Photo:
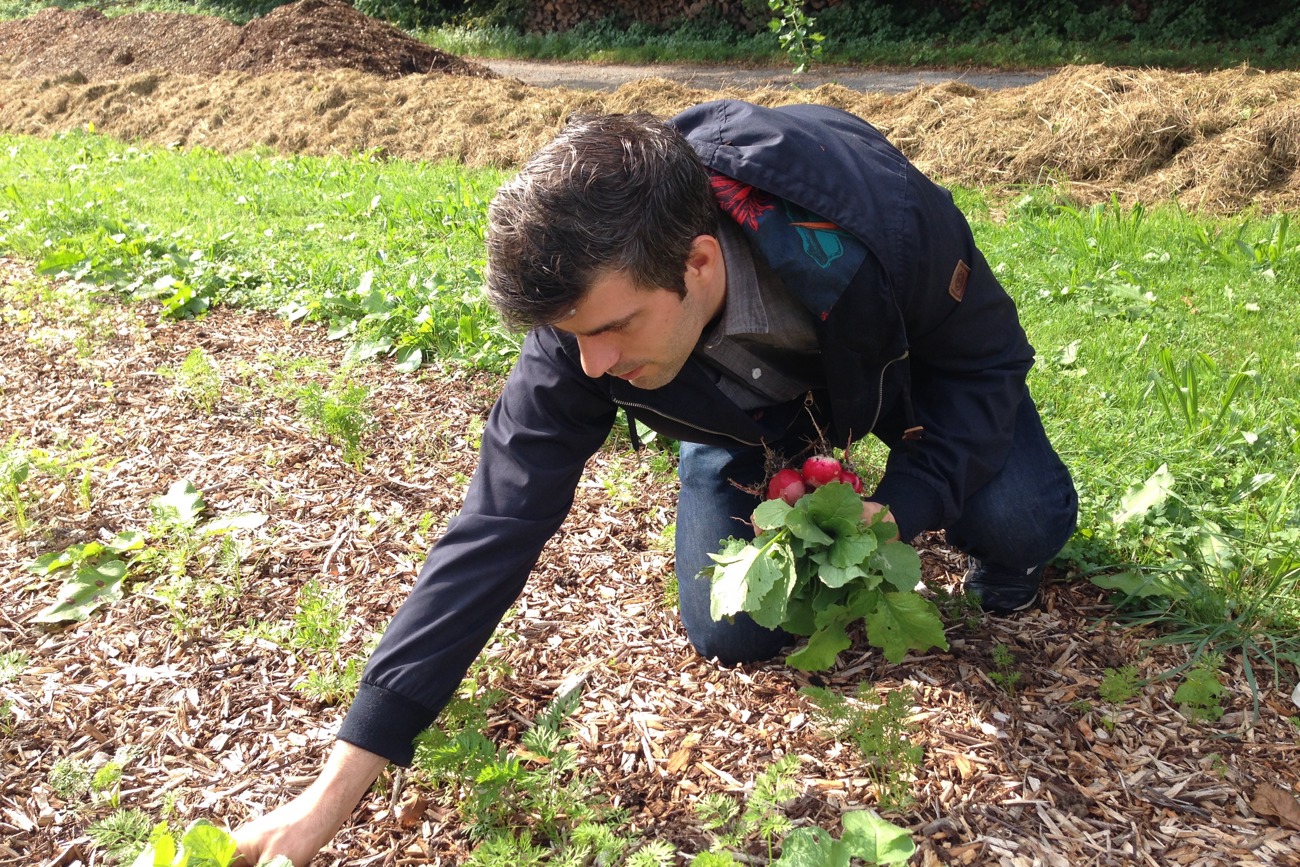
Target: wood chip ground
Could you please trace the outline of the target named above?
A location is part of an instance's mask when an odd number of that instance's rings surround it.
[[[147,306],[86,305],[73,286],[36,292],[26,267],[6,260],[0,316],[0,427],[5,439],[93,468],[88,507],[75,479],[37,472],[24,487],[34,527],[20,535],[8,512],[0,534],[0,649],[28,653],[30,665],[0,688],[11,723],[0,735],[0,865],[103,864],[84,832],[107,808],[87,797],[61,801],[49,780],[55,761],[126,759],[120,803],[183,823],[200,816],[235,825],[280,803],[309,783],[345,711],[311,702],[296,688],[318,662],[263,638],[239,637],[240,626],[291,623],[298,591],[311,580],[344,590],[349,603],[345,654],[358,656],[404,598],[425,550],[456,508],[476,459],[475,442],[500,378],[433,368],[408,377],[376,364],[349,373],[369,389],[375,423],[362,472],[346,464],[337,447],[311,431],[292,402],[270,384],[296,361],[341,358],[341,349],[313,327],[294,328],[268,314],[219,309],[196,322],[166,322]],[[695,852],[707,845],[692,808],[703,792],[742,793],[777,756],[799,755],[803,796],[790,806],[797,822],[835,830],[842,811],[877,805],[861,755],[823,736],[799,687],[813,683],[849,693],[861,682],[914,692],[912,726],[925,757],[911,788],[914,805],[885,815],[914,833],[917,865],[1254,865],[1299,863],[1300,833],[1269,809],[1300,792],[1300,748],[1289,690],[1262,683],[1257,714],[1236,662],[1228,662],[1226,716],[1214,723],[1192,723],[1177,709],[1166,673],[1187,660],[1185,648],[1153,644],[1154,634],[1118,625],[1100,590],[1058,573],[1041,608],[1017,617],[953,617],[950,650],[889,664],[865,645],[845,652],[834,672],[816,678],[776,663],[726,669],[692,654],[666,592],[673,561],[663,531],[674,518],[674,483],[627,449],[608,448],[591,460],[571,514],[503,628],[518,639],[489,648],[511,669],[489,733],[509,743],[565,683],[582,682],[582,702],[573,719],[582,768],[599,772],[603,796],[627,809],[636,828]],[[148,502],[181,478],[201,490],[214,516],[252,510],[268,516],[246,555],[237,595],[196,594],[179,610],[148,581],[133,583],[124,600],[69,628],[48,630],[30,622],[56,588],[21,567],[39,554],[149,524]],[[316,864],[457,864],[470,845],[453,811],[437,804],[398,817],[391,773],[388,794],[371,794]],[[212,411],[196,410],[167,375],[196,347],[205,348],[221,372],[221,398]],[[921,539],[927,581],[940,592],[958,586],[964,563],[938,536]],[[1106,670],[1130,664],[1149,680],[1132,699],[1112,707],[1097,692]],[[998,644],[1010,650],[1020,681],[1009,691],[990,677]],[[339,370],[331,361],[311,374],[326,385]]]

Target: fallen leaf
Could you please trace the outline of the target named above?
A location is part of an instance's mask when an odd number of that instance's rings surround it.
[[[417,792],[413,792],[406,796],[396,810],[395,817],[402,828],[411,828],[418,824],[428,808],[428,800]]]
[[[1300,803],[1292,793],[1274,784],[1262,783],[1256,789],[1250,805],[1258,814],[1277,820],[1281,825],[1300,831]]]

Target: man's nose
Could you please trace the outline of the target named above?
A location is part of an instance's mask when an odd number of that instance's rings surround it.
[[[619,352],[612,342],[597,337],[578,337],[578,343],[582,366],[585,374],[593,378],[598,378],[606,373],[615,366],[619,357]]]

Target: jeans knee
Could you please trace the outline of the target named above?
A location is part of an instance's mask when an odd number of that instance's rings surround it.
[[[792,638],[782,630],[772,630],[760,626],[743,614],[731,621],[725,620],[694,624],[694,628],[687,626],[687,637],[698,654],[706,659],[714,659],[725,665],[733,665],[766,661],[775,658]]]

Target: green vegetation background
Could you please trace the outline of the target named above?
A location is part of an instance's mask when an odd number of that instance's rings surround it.
[[[1057,0],[1028,4],[1020,0],[847,0],[815,15],[813,29],[825,36],[820,63],[833,64],[1013,68],[1095,63],[1203,70],[1245,64],[1265,70],[1300,67],[1300,6],[1245,0]],[[526,0],[353,0],[358,9],[412,31],[433,44],[457,54],[623,62],[669,61],[735,63],[782,63],[786,55],[775,34],[764,27],[748,33],[713,12],[655,27],[618,14],[584,23],[565,33],[527,34],[520,29],[530,6]],[[100,7],[109,16],[150,9],[212,14],[242,23],[282,5],[278,0],[68,0],[54,5],[36,0],[0,0],[0,18],[23,17],[47,5]],[[769,16],[766,0],[745,0],[759,22]]]

